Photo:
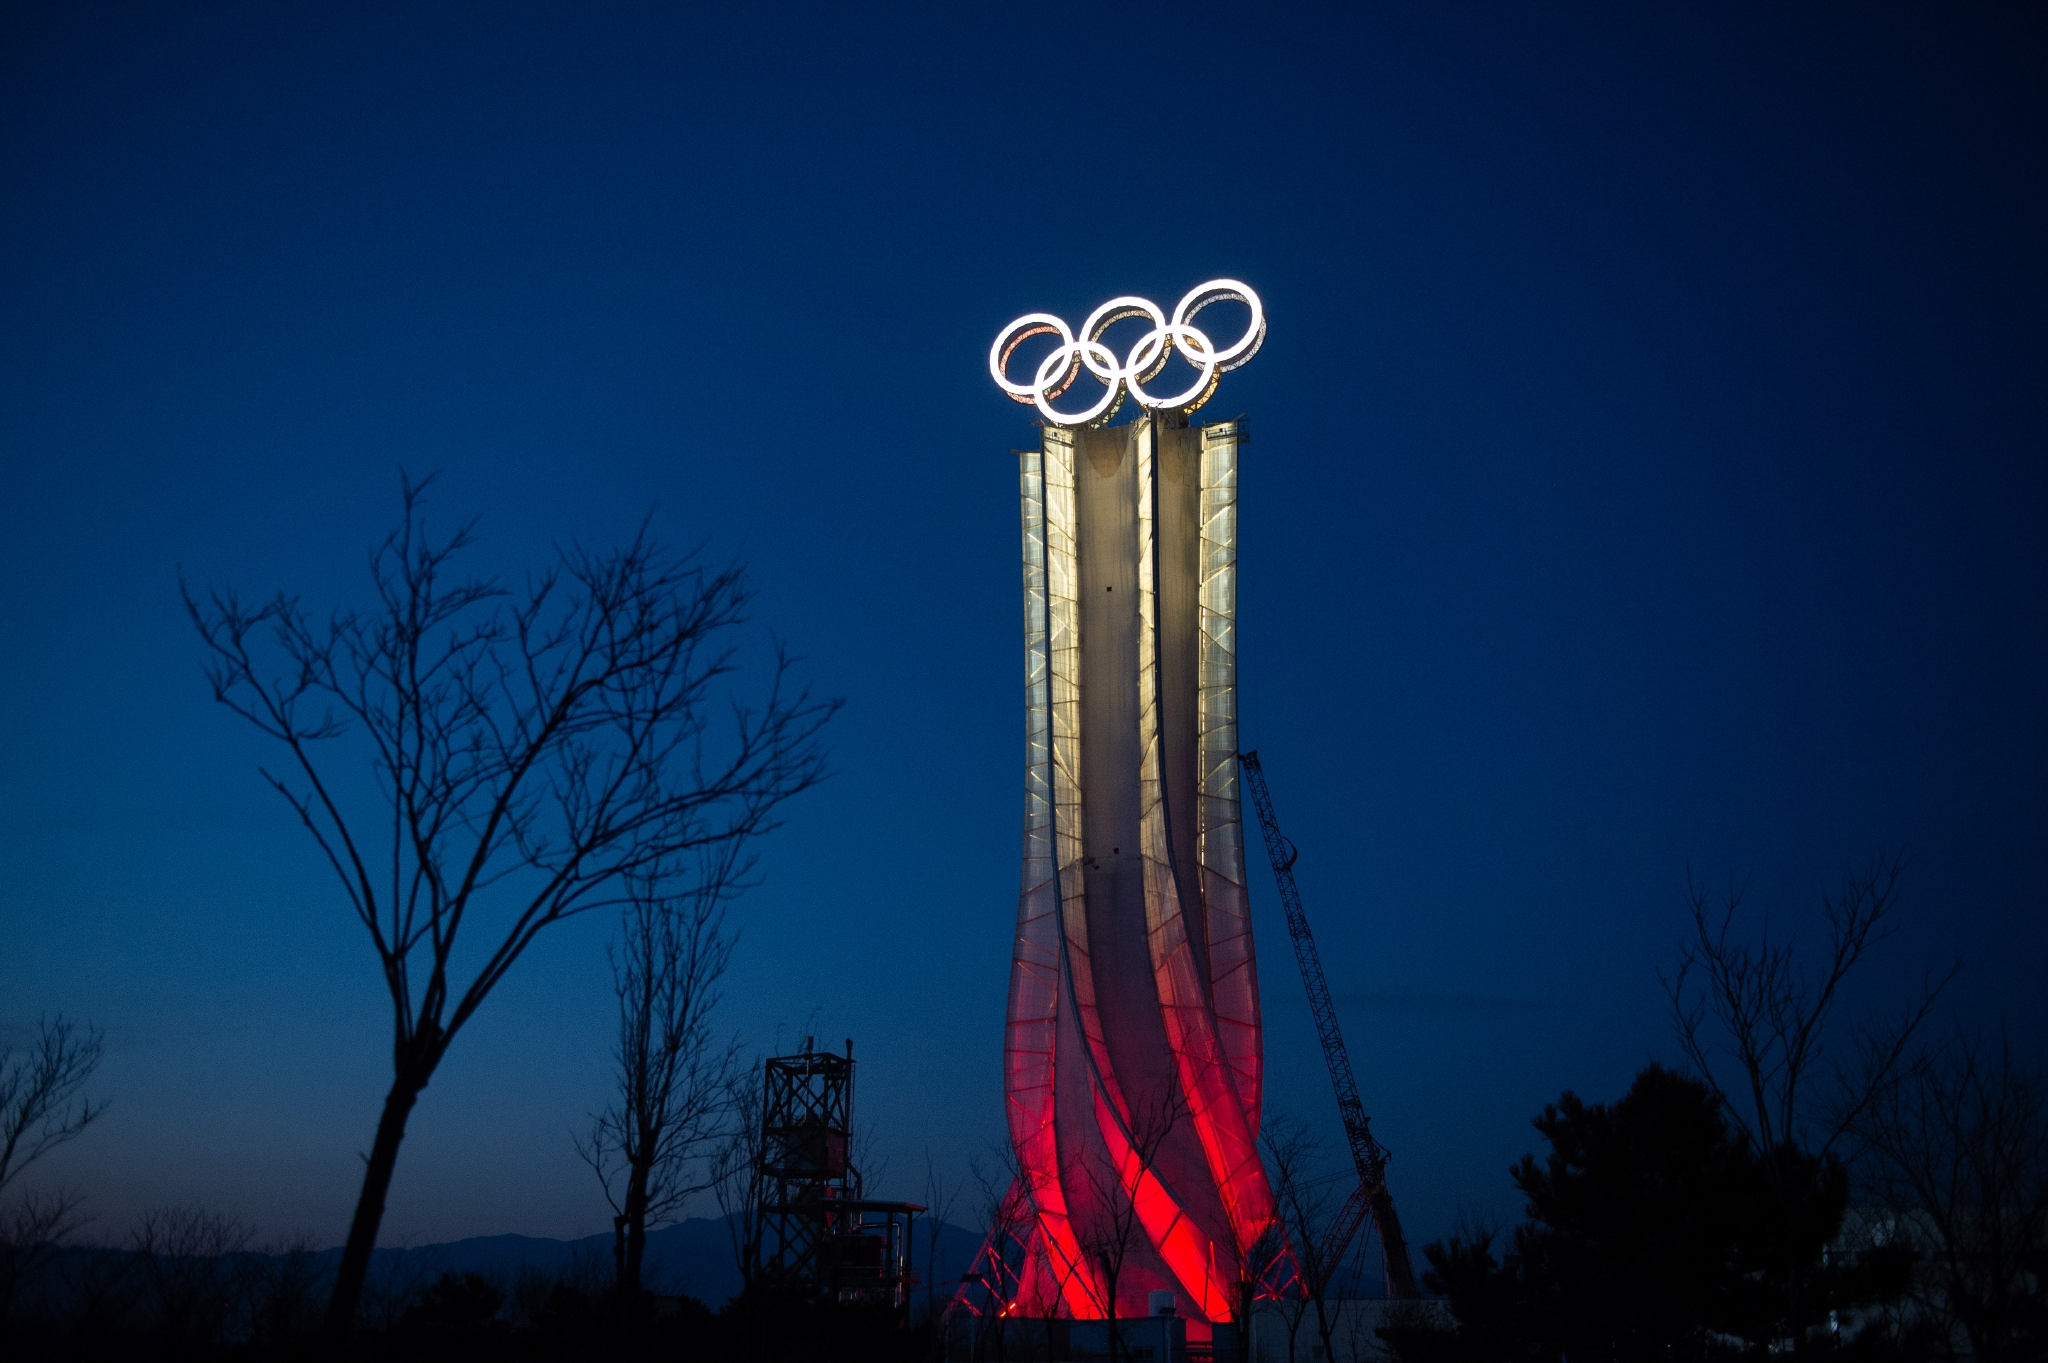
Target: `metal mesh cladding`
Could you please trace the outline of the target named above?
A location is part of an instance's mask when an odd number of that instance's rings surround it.
[[[1240,421],[1193,427],[1170,413],[1111,428],[1043,427],[1040,449],[1020,453],[1026,652],[1026,768],[1023,867],[1006,1035],[1006,1108],[1031,1218],[1015,1309],[1099,1319],[1114,1301],[1118,1314],[1142,1315],[1150,1292],[1170,1289],[1193,1319],[1228,1318],[1241,1254],[1270,1224],[1274,1207],[1257,1154],[1261,1076],[1259,1009],[1248,915],[1235,755],[1235,530]]]

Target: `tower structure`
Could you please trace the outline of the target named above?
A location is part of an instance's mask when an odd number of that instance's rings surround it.
[[[1250,358],[1265,330],[1257,297],[1234,281],[1217,281],[1185,297],[1170,320],[1145,299],[1113,299],[1075,333],[1045,314],[1013,322],[990,355],[999,384],[1046,415],[1038,449],[1020,452],[1026,671],[1026,799],[1020,892],[1005,1042],[1007,1117],[1029,1211],[1015,1309],[1080,1318],[1145,1315],[1151,1293],[1170,1290],[1191,1322],[1228,1320],[1241,1299],[1249,1253],[1273,1225],[1274,1205],[1257,1151],[1262,1075],[1259,999],[1245,885],[1235,706],[1236,511],[1243,420],[1190,425],[1221,371]],[[1235,347],[1219,347],[1193,325],[1194,314],[1221,297],[1247,303],[1252,323]],[[1005,373],[1020,343],[1034,334],[1058,339],[1028,386]],[[1068,415],[1051,406],[1085,369],[1109,390],[1089,411]],[[1197,384],[1171,399],[1148,392],[1173,351],[1196,370]],[[1118,320],[1150,318],[1152,326],[1121,363],[1100,339]],[[1127,388],[1144,409],[1133,422],[1107,426]]]
[[[755,1222],[749,1234],[754,1277],[799,1282],[837,1297],[880,1299],[906,1310],[911,1279],[906,1264],[911,1226],[922,1205],[864,1199],[860,1172],[849,1159],[852,1124],[854,1063],[850,1038],[844,1056],[812,1049],[808,1038],[801,1054],[766,1059],[763,1069],[761,1125],[755,1171]]]

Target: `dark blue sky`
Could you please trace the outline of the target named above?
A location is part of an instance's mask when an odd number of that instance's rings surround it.
[[[399,469],[443,470],[437,514],[483,516],[481,563],[522,571],[562,538],[619,539],[652,507],[661,533],[752,564],[759,611],[846,707],[834,730],[839,776],[796,807],[746,908],[728,1020],[757,1042],[854,1035],[889,1194],[915,1196],[927,1146],[950,1171],[999,1133],[1001,1028],[1021,818],[1021,626],[1014,448],[1034,433],[985,375],[988,341],[1008,318],[1239,276],[1264,295],[1271,339],[1211,408],[1252,417],[1242,515],[1242,736],[1263,751],[1366,1094],[1415,1240],[1443,1235],[1459,1206],[1513,1207],[1503,1169],[1535,1140],[1527,1118],[1566,1085],[1607,1098],[1670,1043],[1653,972],[1678,940],[1685,873],[1752,875],[1753,896],[1798,926],[1848,861],[1910,848],[1909,919],[1852,1004],[1895,1001],[1928,962],[1966,959],[1955,1005],[2044,1053],[2048,450],[2048,45],[2037,6],[1204,7],[11,6],[0,12],[0,703],[0,1025],[63,1009],[107,1028],[106,1121],[49,1166],[118,1234],[142,1206],[191,1201],[338,1241],[389,1069],[375,963],[303,833],[255,775],[263,744],[208,698],[175,575],[329,602],[362,595],[364,550],[394,516]],[[604,1096],[605,922],[552,933],[459,1041],[415,1114],[385,1225],[390,1236],[594,1232],[605,1214],[567,1134]],[[1276,1102],[1336,1128],[1272,893],[1254,876]]]

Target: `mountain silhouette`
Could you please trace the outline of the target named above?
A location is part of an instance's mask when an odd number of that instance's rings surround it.
[[[587,1277],[594,1288],[611,1282],[613,1236],[608,1232],[568,1240],[512,1234],[475,1237],[440,1243],[377,1249],[370,1273],[392,1280],[430,1281],[442,1273],[478,1273],[511,1280],[523,1270],[558,1277]],[[643,1280],[649,1290],[666,1295],[693,1296],[716,1308],[742,1287],[726,1218],[698,1217],[648,1231]],[[946,1223],[941,1225],[936,1248],[936,1272],[927,1274],[927,1228],[921,1221],[914,1230],[915,1274],[921,1280],[935,1276],[941,1298],[967,1267],[981,1245],[982,1233]],[[337,1246],[314,1256],[324,1265],[340,1258]],[[928,1286],[921,1282],[914,1297],[921,1304]]]

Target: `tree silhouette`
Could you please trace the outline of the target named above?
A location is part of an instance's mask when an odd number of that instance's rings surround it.
[[[1002,1140],[991,1145],[987,1165],[978,1157],[969,1157],[969,1172],[986,1235],[982,1282],[986,1290],[986,1308],[978,1319],[977,1333],[990,1339],[995,1363],[1006,1363],[1010,1313],[1027,1305],[1018,1294],[1032,1249],[1031,1232],[1036,1220],[1021,1164],[1010,1141]]]
[[[759,1167],[764,1151],[763,1113],[764,1109],[763,1071],[760,1065],[743,1065],[729,1083],[727,1103],[736,1118],[712,1153],[709,1180],[727,1232],[735,1267],[741,1278],[745,1298],[754,1285],[759,1255]]]
[[[616,1288],[624,1298],[640,1295],[647,1229],[674,1220],[690,1197],[712,1185],[714,1174],[709,1154],[731,1129],[732,1087],[742,1063],[737,1039],[719,1046],[709,1021],[734,944],[724,927],[726,901],[741,888],[743,844],[732,839],[701,850],[695,880],[680,894],[664,894],[658,881],[634,880],[622,917],[621,941],[610,953],[619,1012],[619,1031],[614,1053],[616,1098],[578,1142],[579,1153],[596,1174],[614,1211]]]
[[[1548,1156],[1525,1155],[1510,1175],[1527,1200],[1528,1222],[1514,1231],[1511,1254],[1495,1257],[1492,1233],[1481,1231],[1427,1246],[1429,1290],[1447,1295],[1456,1330],[1414,1319],[1382,1332],[1399,1357],[1413,1363],[1452,1363],[1456,1360],[1704,1360],[1779,1349],[1791,1283],[1783,1264],[1788,1235],[1799,1257],[1800,1284],[1811,1298],[1840,1313],[1832,1348],[1853,1336],[1857,1309],[1902,1293],[1911,1272],[1909,1255],[1825,1256],[1841,1225],[1849,1186],[1839,1164],[1803,1155],[1810,1195],[1794,1214],[1778,1198],[1777,1187],[1790,1170],[1767,1171],[1745,1134],[1726,1123],[1718,1095],[1698,1080],[1652,1065],[1641,1072],[1618,1103],[1589,1105],[1569,1091],[1534,1120],[1551,1147]],[[1875,1333],[1864,1347],[1875,1350],[1884,1340]]]
[[[1236,1218],[1226,1218],[1236,1270],[1236,1297],[1232,1305],[1232,1326],[1238,1360],[1250,1359],[1253,1305],[1261,1293],[1276,1295],[1293,1266],[1288,1244],[1286,1183],[1304,1172],[1310,1152],[1306,1147],[1313,1141],[1305,1126],[1277,1114],[1269,1114],[1259,1134],[1269,1180],[1275,1191],[1276,1215],[1259,1225],[1243,1224]]]
[[[926,1319],[935,1326],[942,1322],[945,1310],[940,1301],[940,1280],[937,1262],[937,1250],[946,1228],[946,1220],[964,1188],[964,1181],[957,1179],[948,1184],[940,1174],[931,1150],[927,1147],[925,1154],[924,1196],[926,1200],[924,1235],[926,1252],[924,1278],[926,1290]],[[914,1246],[910,1250],[914,1267]]]
[[[1036,1282],[1037,1296],[1030,1304],[1040,1324],[1040,1337],[1046,1360],[1054,1358],[1058,1324],[1069,1289],[1086,1270],[1082,1258],[1070,1258],[1056,1248],[1054,1240],[1041,1229],[1032,1235],[1028,1252],[1030,1260],[1026,1267],[1026,1276]],[[1034,1186],[1030,1173],[1024,1173],[1023,1178],[1027,1192]],[[1036,1219],[1035,1201],[1032,1218]]]
[[[1262,1124],[1259,1141],[1285,1242],[1278,1250],[1284,1261],[1279,1267],[1279,1309],[1287,1330],[1289,1363],[1296,1357],[1298,1336],[1311,1311],[1319,1308],[1329,1281],[1322,1254],[1331,1220],[1340,1205],[1327,1180],[1316,1179],[1314,1167],[1321,1155],[1321,1143],[1304,1121],[1279,1113],[1271,1113]],[[1249,1329],[1241,1331],[1248,1348]]]
[[[1808,1247],[1831,1238],[1838,1223],[1837,1189],[1846,1186],[1840,1148],[1863,1116],[1911,1073],[1919,1030],[1961,965],[1927,976],[1918,994],[1886,1026],[1835,1027],[1847,983],[1872,952],[1896,931],[1904,856],[1879,853],[1865,868],[1846,871],[1836,892],[1822,896],[1826,947],[1810,959],[1790,936],[1774,935],[1767,916],[1751,938],[1736,932],[1744,891],[1733,886],[1717,905],[1705,884],[1688,885],[1690,931],[1669,973],[1661,973],[1681,1049],[1692,1071],[1714,1094],[1728,1119],[1746,1133],[1780,1211],[1774,1267],[1783,1293],[1774,1337],[1802,1353],[1832,1331],[1840,1307],[1823,1284],[1808,1289],[1808,1276],[1823,1267]]]
[[[88,1102],[72,1103],[101,1061],[105,1044],[98,1030],[57,1015],[39,1021],[34,1040],[24,1048],[0,1047],[0,1195],[30,1164],[81,1134],[103,1109]]]
[[[1967,1340],[1967,1356],[1982,1363],[2016,1363],[2048,1356],[2048,1083],[2039,1069],[2017,1058],[2003,1035],[1995,1047],[1958,1029],[1947,1045],[1916,1068],[1904,1083],[1888,1087],[1859,1117],[1855,1131],[1865,1144],[1867,1184],[1887,1216],[1878,1230],[1886,1239],[1900,1238],[1919,1250],[1924,1267],[1915,1304],[1944,1341]]]
[[[642,532],[619,550],[560,549],[557,564],[516,589],[456,573],[473,524],[436,541],[427,530],[421,485],[405,482],[401,522],[371,555],[374,605],[317,619],[289,594],[248,606],[230,590],[184,600],[211,657],[206,671],[215,696],[286,750],[285,773],[264,772],[316,841],[372,943],[391,1000],[392,1072],[330,1302],[328,1331],[342,1337],[351,1330],[408,1116],[454,1038],[543,930],[573,915],[626,903],[631,882],[666,879],[696,849],[762,832],[782,802],[823,777],[819,731],[837,706],[790,687],[788,660],[781,655],[759,706],[731,703],[729,729],[713,732],[714,687],[736,667],[730,640],[749,598],[739,568],[709,569],[664,551]],[[488,939],[464,978],[454,968],[462,930],[489,914]]]
[[[234,1279],[235,1261],[251,1239],[251,1228],[234,1217],[189,1206],[170,1206],[146,1211],[129,1237],[165,1358],[202,1357],[226,1344],[235,1322],[230,1319],[231,1301],[237,1294]]]
[[[23,1048],[0,1047],[0,1345],[9,1335],[16,1292],[78,1224],[79,1197],[61,1190],[7,1197],[9,1188],[25,1170],[49,1152],[79,1136],[105,1109],[76,1099],[102,1059],[104,1044],[99,1031],[57,1015],[40,1020],[33,1040]]]
[[[1143,1191],[1148,1180],[1156,1183],[1155,1160],[1174,1129],[1187,1113],[1187,1103],[1177,1083],[1167,1080],[1152,1094],[1129,1097],[1121,1130],[1125,1148],[1119,1156],[1101,1148],[1082,1160],[1092,1202],[1086,1214],[1076,1219],[1077,1241],[1083,1257],[1093,1269],[1102,1288],[1111,1363],[1118,1363],[1127,1353],[1122,1338],[1117,1307],[1118,1287],[1128,1260],[1146,1234],[1138,1204],[1130,1189]]]

